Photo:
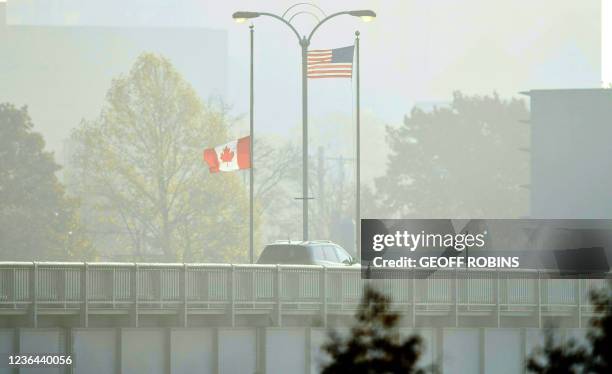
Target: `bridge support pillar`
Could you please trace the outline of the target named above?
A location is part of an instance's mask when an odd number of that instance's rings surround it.
[[[13,354],[20,354],[21,352],[21,328],[17,327],[14,329],[13,344]],[[19,367],[18,369],[17,367],[13,369],[12,373],[17,374],[19,374]]]
[[[307,327],[306,329],[305,327],[305,353],[304,351],[305,357],[305,373],[312,373],[312,329],[311,327]]]
[[[63,353],[72,357],[73,358],[75,357],[74,353],[73,334],[73,328],[67,327],[61,330],[63,341]],[[73,365],[67,365],[62,369],[64,374],[69,374],[73,373]]]
[[[121,328],[117,328],[115,337],[116,341],[115,348],[115,355],[116,359],[115,366],[115,373],[117,374],[121,374],[122,370],[122,351],[123,333],[123,329]]]
[[[165,329],[164,340],[164,351],[165,357],[164,361],[165,365],[165,372],[170,374],[171,372],[172,374],[172,328],[168,327]]]
[[[219,329],[218,327],[213,329],[213,347],[214,351],[213,360],[214,360],[213,365],[213,372],[216,373],[220,373],[220,344],[219,333]]]
[[[434,328],[434,342],[432,345],[434,362],[439,362],[442,366],[445,358],[443,357],[444,351],[444,328]]]
[[[480,374],[485,374],[485,366],[486,351],[485,353],[486,337],[485,328],[479,328],[479,369]]]
[[[522,361],[521,364],[522,369],[523,367],[523,373],[527,373],[526,369],[526,365],[525,358],[530,352],[527,351],[527,336],[526,329],[524,328],[520,328],[520,340],[521,346],[520,350],[521,354],[520,357]]]
[[[256,330],[256,374],[262,374],[266,373],[266,327],[258,327]]]

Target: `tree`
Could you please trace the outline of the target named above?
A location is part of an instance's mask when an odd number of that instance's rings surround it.
[[[76,144],[75,163],[80,186],[78,192],[87,203],[96,229],[113,234],[105,243],[108,256],[116,255],[117,248],[130,247],[129,258],[171,261],[240,261],[245,259],[247,251],[248,209],[247,192],[237,173],[210,174],[201,159],[203,149],[221,144],[228,140],[229,116],[223,105],[202,102],[191,87],[165,58],[154,54],[143,54],[137,60],[129,73],[114,80],[107,94],[106,103],[99,118],[93,121],[83,122],[72,138]],[[106,240],[100,235],[99,241]]]
[[[608,283],[608,287],[595,291],[591,295],[591,299],[596,315],[590,322],[590,329],[587,335],[587,344],[579,344],[574,340],[570,340],[564,343],[555,342],[551,332],[547,333],[545,344],[543,348],[536,349],[529,357],[527,363],[527,368],[530,372],[544,374],[587,373],[612,373],[612,286]]]
[[[290,142],[280,140],[276,138],[258,136],[255,143],[254,156],[255,160],[254,167],[255,180],[254,193],[256,214],[264,223],[258,233],[264,242],[274,241],[279,239],[296,238],[295,229],[299,226],[296,222],[295,199],[294,187],[301,171],[301,165],[300,161],[301,154],[298,148]]]
[[[591,329],[588,335],[588,340],[591,346],[590,354],[587,358],[587,369],[597,373],[608,373],[612,372],[612,283],[608,282],[608,287],[592,293],[591,301],[595,308],[596,317],[591,320]]]
[[[5,260],[38,260],[93,259],[95,255],[91,244],[81,229],[78,217],[76,213],[77,202],[66,198],[63,187],[58,180],[55,174],[60,168],[55,162],[52,153],[45,150],[45,144],[42,136],[32,130],[34,126],[28,114],[27,108],[16,109],[12,104],[0,104],[0,257]]]
[[[585,350],[577,345],[574,340],[570,340],[564,345],[558,345],[555,340],[555,336],[552,331],[547,331],[545,338],[545,345],[536,349],[533,355],[527,362],[527,370],[534,373],[547,374],[575,374],[582,373],[584,369]]]
[[[339,374],[343,373],[364,374],[424,373],[425,369],[419,369],[416,365],[423,349],[423,344],[421,338],[415,335],[400,341],[396,327],[400,318],[399,314],[391,312],[391,299],[385,295],[368,286],[364,290],[363,298],[356,314],[356,325],[350,329],[350,335],[346,338],[341,337],[337,332],[332,331],[329,335],[329,341],[323,346],[323,350],[330,356],[331,362],[323,366],[322,374]]]
[[[354,159],[341,157],[327,157],[324,148],[319,148],[317,160],[311,168],[309,180],[309,189],[311,196],[315,197],[311,205],[311,233],[317,238],[331,240],[340,245],[350,253],[355,256],[355,238],[354,234],[355,214],[355,180],[349,174],[354,166]]]
[[[505,101],[496,96],[467,96],[456,92],[450,106],[435,108],[431,111],[425,111],[415,107],[399,128],[387,127],[387,142],[390,153],[388,157],[386,175],[375,180],[376,191],[386,212],[397,212],[397,216],[426,218],[449,217],[518,217],[527,213],[527,190],[521,186],[528,183],[528,153],[524,151],[528,143],[529,130],[525,124],[518,122],[530,117],[524,101],[515,99]]]

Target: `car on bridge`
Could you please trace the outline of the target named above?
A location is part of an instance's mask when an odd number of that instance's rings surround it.
[[[342,247],[330,241],[322,241],[278,241],[272,244],[267,245],[262,252],[257,262],[259,264],[284,264],[307,265],[322,265],[326,266],[333,265],[335,266],[342,265],[350,266],[355,264],[353,257]]]

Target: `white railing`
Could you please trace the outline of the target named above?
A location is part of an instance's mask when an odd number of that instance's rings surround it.
[[[464,269],[415,273],[412,279],[393,279],[361,280],[360,267],[338,267],[271,265],[187,264],[0,262],[0,310],[34,308],[35,313],[42,309],[82,309],[85,305],[87,311],[129,308],[136,306],[135,310],[160,309],[181,309],[188,313],[194,310],[218,310],[233,315],[243,309],[281,311],[317,310],[325,314],[355,309],[359,303],[364,283],[369,282],[389,295],[398,309],[416,313],[420,308],[445,306],[455,311],[476,306],[496,308],[498,312],[534,308],[539,312],[556,308],[589,308],[589,293],[592,289],[605,286],[606,279],[552,279],[549,273],[534,271],[468,271]]]

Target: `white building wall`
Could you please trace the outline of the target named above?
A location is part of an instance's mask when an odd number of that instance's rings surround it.
[[[15,330],[0,330],[0,354],[5,354],[13,352],[13,348],[15,337]],[[2,367],[6,365],[0,365],[0,374],[12,374],[13,370],[7,367]]]
[[[443,336],[443,348],[442,369],[444,374],[452,374],[479,373],[480,361],[480,352],[479,329],[471,329],[464,328],[460,329],[445,329]]]
[[[257,335],[255,329],[221,329],[219,332],[218,350],[219,364],[219,373],[223,374],[242,373],[256,373],[257,367]]]
[[[121,374],[163,374],[166,372],[165,337],[165,329],[123,329],[121,339]]]
[[[521,332],[519,329],[486,329],[484,337],[485,373],[498,374],[508,374],[521,373],[524,366],[523,360],[524,356]]]
[[[277,329],[268,329],[266,336],[266,373],[272,374],[279,373],[286,373],[305,374],[306,362],[306,337],[304,328],[279,328]]]
[[[64,340],[62,331],[59,329],[29,329],[21,332],[19,339],[19,353],[63,353]],[[20,370],[20,374],[57,374],[61,373],[60,368],[24,368]]]
[[[214,329],[172,329],[170,337],[170,344],[171,350],[170,361],[171,372],[174,374],[190,374],[194,373],[205,374],[211,374],[215,373],[215,352]]]
[[[207,328],[179,329],[153,328],[100,328],[64,330],[60,329],[24,329],[0,329],[0,355],[18,351],[22,353],[54,353],[71,352],[75,364],[72,372],[76,374],[144,373],[148,374],[163,373],[187,373],[260,374],[267,373],[318,374],[325,357],[320,348],[327,338],[326,330],[318,328]],[[434,364],[445,374],[468,373],[523,374],[525,352],[530,352],[537,346],[543,344],[544,329],[480,328],[447,328],[443,329],[427,328],[416,330],[407,328],[400,330],[400,336],[406,337],[416,332],[424,339],[425,347],[419,366],[424,367]],[[583,340],[587,330],[583,329],[556,330],[558,338]],[[20,373],[65,373],[64,369],[29,368],[21,369]],[[11,369],[0,366],[0,374],[12,373]],[[20,334],[18,338],[14,337],[17,330]]]
[[[117,360],[116,347],[118,341],[116,329],[75,329],[73,332],[73,348],[74,356],[79,358],[74,361],[74,369],[76,373],[85,373],[89,372],[99,374],[112,374],[116,372],[116,362]]]

